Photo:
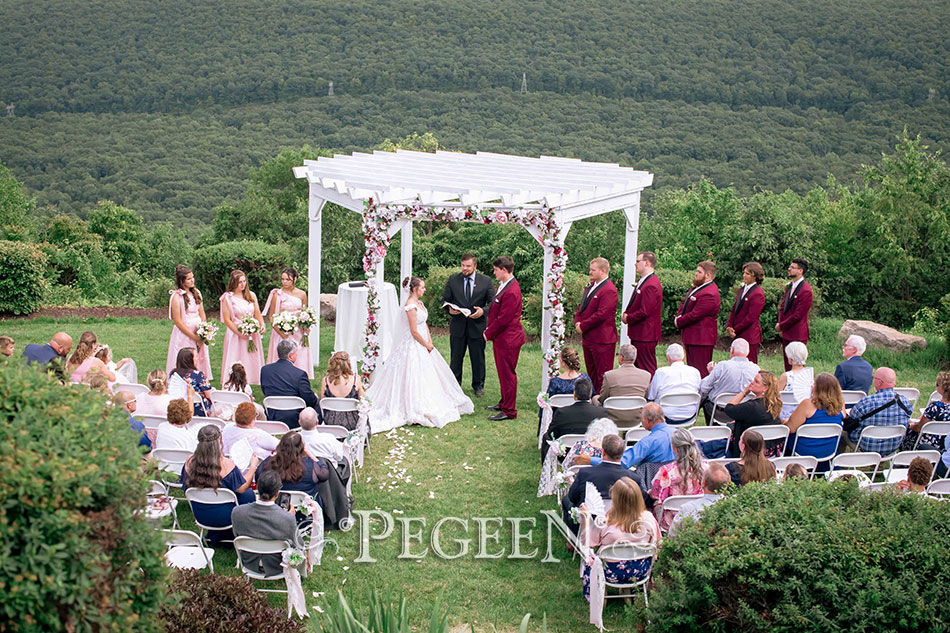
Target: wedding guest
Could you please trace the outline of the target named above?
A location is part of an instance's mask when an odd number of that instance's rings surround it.
[[[61,358],[65,359],[69,354],[73,344],[73,340],[69,335],[64,332],[59,332],[53,336],[51,340],[46,345],[34,344],[27,344],[23,353],[23,357],[27,359],[27,364],[37,363],[46,365],[56,358]]]
[[[945,437],[927,434],[920,438],[920,432],[924,424],[931,421],[950,421],[950,372],[941,372],[937,375],[935,388],[941,399],[929,403],[917,422],[911,420],[908,432],[900,450],[914,450],[918,445],[918,437],[920,440],[921,450],[925,449],[924,443],[936,450],[942,451],[945,447]]]
[[[13,338],[8,336],[0,336],[0,355],[8,357],[12,357],[14,352],[14,348],[15,342]]]
[[[284,490],[293,490],[305,492],[319,503],[320,499],[318,488],[319,483],[327,480],[329,476],[329,471],[325,461],[320,459],[315,460],[307,454],[303,440],[298,432],[292,431],[282,436],[273,455],[264,460],[257,468],[257,479],[266,471],[273,470],[280,475]]]
[[[193,415],[205,418],[212,405],[209,397],[211,387],[204,373],[195,367],[195,350],[191,348],[182,348],[178,353],[175,367],[169,376],[168,391],[173,399],[193,400]],[[189,397],[189,386],[194,390],[194,397]]]
[[[253,403],[243,402],[234,409],[234,420],[235,424],[226,426],[222,433],[223,450],[226,455],[230,455],[234,445],[244,439],[248,441],[254,454],[263,460],[270,456],[278,446],[277,438],[255,426],[256,409]]]
[[[843,390],[862,391],[870,394],[873,378],[873,368],[863,357],[867,344],[865,338],[859,335],[853,334],[846,339],[842,346],[842,356],[846,359],[836,366],[834,374]]]
[[[560,364],[558,375],[550,379],[547,390],[548,396],[567,394],[573,394],[575,381],[582,379],[590,380],[588,375],[580,371],[581,367],[580,359],[577,350],[570,346],[564,346],[561,351],[559,356]],[[539,425],[541,412],[539,409]]]
[[[303,399],[306,406],[315,407],[318,401],[305,372],[294,365],[296,359],[297,345],[293,340],[285,339],[278,344],[278,360],[274,363],[266,365],[261,369],[261,387],[265,397],[274,396],[297,396]],[[284,410],[268,409],[268,419],[284,422],[291,428],[299,427],[298,418],[300,410]]]
[[[930,483],[933,472],[933,464],[923,457],[917,457],[910,461],[906,479],[897,482],[896,487],[902,491],[922,495],[926,495],[926,488]]]
[[[127,384],[138,384],[137,368],[133,359],[129,358],[124,358],[117,362],[114,362],[111,348],[106,343],[98,346],[95,356],[104,363],[107,368],[115,374],[116,378],[116,382],[123,382]]]
[[[289,312],[296,313],[308,305],[307,293],[295,286],[299,275],[295,268],[285,268],[282,272],[280,281],[281,287],[271,290],[263,311],[272,325],[272,329],[267,356],[267,363],[273,363],[278,359],[277,346],[281,340],[292,339],[298,344],[298,351],[295,366],[307,372],[308,379],[313,379],[313,368],[311,348],[302,344],[303,337],[306,332],[299,326],[291,333],[285,333],[273,327],[274,317],[282,312]]]
[[[710,462],[706,468],[703,479],[703,497],[683,504],[679,512],[675,515],[667,532],[667,536],[673,536],[677,531],[683,520],[689,518],[697,521],[705,509],[722,499],[724,491],[731,483],[731,478],[728,470],[720,464],[715,462]]]
[[[603,377],[600,393],[593,398],[594,404],[601,406],[611,397],[636,396],[645,398],[649,390],[652,375],[648,371],[638,368],[635,363],[638,352],[636,347],[631,344],[623,344],[619,346],[617,357],[618,367],[606,372]],[[625,427],[633,427],[640,424],[640,410],[618,410],[607,408],[608,415],[619,424]]]
[[[335,467],[345,462],[344,449],[344,443],[331,433],[319,431],[317,413],[313,408],[307,407],[301,411],[299,417],[300,429],[299,433],[304,442],[307,452],[313,457],[328,459]]]
[[[649,494],[654,502],[653,511],[662,529],[667,529],[676,513],[671,510],[661,510],[661,502],[674,495],[699,495],[703,489],[703,476],[705,468],[702,455],[689,431],[682,428],[674,428],[672,436],[672,445],[676,457],[675,461],[662,465],[653,480]]]
[[[243,393],[249,397],[256,410],[257,419],[261,420],[265,419],[265,413],[263,407],[255,402],[253,391],[248,383],[246,373],[243,364],[236,363],[231,366],[229,375],[227,380],[222,386],[223,391]],[[222,420],[231,420],[234,414],[234,406],[227,404],[220,403],[215,405],[215,411]]]
[[[263,474],[258,483],[258,491],[259,499],[254,503],[236,506],[231,513],[231,521],[235,536],[245,536],[257,539],[283,541],[297,548],[304,548],[294,515],[275,504],[281,489],[280,477],[273,470]],[[242,551],[240,555],[244,567],[265,576],[274,576],[282,573],[282,555],[278,553],[272,554],[254,554]]]
[[[349,354],[343,350],[335,353],[329,358],[326,376],[322,380],[321,388],[322,396],[328,398],[344,398],[357,399],[362,398],[364,394],[362,382],[353,372],[351,360]],[[344,411],[322,410],[322,419],[324,424],[342,426],[347,429],[353,431],[358,428],[359,415],[358,411]]]
[[[147,434],[143,423],[135,419],[132,415],[136,413],[136,396],[130,391],[124,390],[116,393],[111,403],[115,407],[120,407],[128,414],[130,427],[139,435],[138,445],[145,448],[146,453],[152,450],[152,442]]]
[[[226,292],[219,298],[221,319],[227,329],[222,347],[222,383],[229,374],[232,365],[239,362],[244,366],[250,384],[260,384],[260,369],[264,364],[263,347],[261,338],[264,331],[264,322],[256,295],[249,289],[246,275],[241,270],[233,270],[230,275]],[[240,321],[247,317],[251,317],[258,322],[260,330],[249,336],[242,334],[239,329]]]
[[[137,396],[138,403],[137,410],[139,414],[165,416],[166,415],[168,404],[172,399],[168,392],[167,377],[164,371],[160,369],[156,369],[149,373],[146,382],[146,386],[150,389],[147,393]]]
[[[732,482],[738,486],[744,485],[751,482],[763,482],[776,478],[776,472],[774,466],[764,454],[765,443],[761,434],[752,430],[747,430],[741,436],[739,442],[741,456],[738,462],[729,462],[726,467],[730,474]]]
[[[87,381],[89,372],[103,374],[111,384],[117,380],[115,374],[99,359],[95,355],[98,350],[97,336],[92,332],[87,331],[82,334],[75,350],[68,360],[66,368],[71,377],[72,383],[82,383]]]
[[[589,468],[583,468],[578,471],[573,482],[565,495],[561,498],[562,516],[565,523],[573,533],[577,534],[579,526],[571,516],[571,509],[579,507],[585,501],[587,483],[593,484],[603,499],[610,499],[610,487],[620,479],[630,474],[629,470],[620,463],[624,450],[625,443],[618,435],[605,435],[602,440],[603,459]]]
[[[809,479],[808,473],[804,466],[798,463],[790,463],[785,469],[783,475],[783,480],[788,480],[794,478],[805,479],[805,480]]]
[[[619,435],[619,431],[615,423],[608,417],[594,419],[590,424],[583,439],[575,443],[568,451],[561,463],[561,470],[566,471],[574,465],[577,457],[583,455],[589,460],[594,457],[603,459],[602,440],[606,435]]]
[[[179,264],[176,268],[176,289],[170,291],[169,318],[174,324],[170,338],[166,364],[166,373],[171,374],[176,365],[180,350],[184,348],[193,348],[196,352],[195,367],[202,372],[208,381],[213,379],[208,348],[201,340],[196,333],[198,325],[207,320],[200,291],[195,286],[194,274],[191,269]]]
[[[98,373],[93,373],[88,380],[88,385],[91,390],[96,391],[106,396],[112,395],[109,386],[108,378]]]
[[[161,423],[158,428],[155,444],[156,449],[176,449],[192,451],[196,449],[198,441],[196,429],[187,428],[192,419],[192,410],[184,399],[174,399],[169,402],[166,412],[166,421]]]
[[[798,404],[809,398],[814,382],[814,368],[805,366],[808,356],[808,349],[804,342],[794,341],[785,346],[785,355],[792,367],[780,376],[778,386],[779,392],[792,392]],[[784,404],[780,417],[784,420],[788,418],[796,408],[797,404]]]
[[[799,455],[812,456],[822,460],[837,454],[840,438],[821,439],[807,438],[795,439],[795,435],[802,425],[821,423],[843,425],[844,402],[841,388],[834,376],[826,372],[822,372],[815,379],[810,397],[800,403],[784,423],[789,429],[790,434],[788,442],[790,446],[795,446],[795,453]],[[828,462],[819,463],[822,472],[828,468]]]
[[[213,425],[207,425],[198,430],[198,444],[192,456],[188,458],[182,469],[180,481],[184,491],[190,487],[199,488],[226,488],[235,493],[240,505],[254,502],[256,497],[250,488],[258,463],[257,455],[253,455],[247,472],[244,476],[234,462],[223,454],[220,429]],[[191,504],[194,514],[195,520],[206,526],[227,526],[231,524],[231,516],[232,506],[225,504],[204,504],[195,502]],[[233,538],[233,534],[229,530],[209,530],[208,540],[217,541]]]
[[[739,437],[751,426],[780,424],[780,416],[782,405],[775,375],[767,371],[759,371],[750,383],[723,408],[727,416],[734,420],[733,438]],[[766,456],[771,457],[781,456],[785,442],[781,439],[770,441],[766,447]],[[730,445],[730,457],[739,457],[739,452],[734,441]],[[751,395],[751,399],[746,400]]]

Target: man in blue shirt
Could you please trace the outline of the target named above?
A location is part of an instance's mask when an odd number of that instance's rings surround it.
[[[66,358],[71,350],[73,342],[72,338],[64,332],[59,332],[53,336],[49,343],[44,345],[36,344],[29,344],[24,348],[23,357],[27,359],[27,364],[40,363],[38,364],[46,365],[58,357]]]
[[[903,396],[896,393],[894,388],[896,384],[896,372],[891,368],[879,367],[873,376],[874,393],[861,399],[849,410],[848,419],[859,421],[857,426],[848,432],[848,439],[852,445],[856,445],[863,430],[869,426],[899,426],[908,427],[912,411],[910,402]],[[865,439],[855,450],[863,452],[877,452],[883,455],[888,455],[898,450],[903,438],[895,437],[886,439]],[[846,418],[845,427],[849,428]]]
[[[139,440],[138,445],[146,448],[146,453],[151,452],[152,448],[152,444],[147,434],[143,423],[132,416],[137,406],[136,401],[136,397],[132,392],[123,390],[118,392],[113,399],[113,405],[117,407],[121,407],[128,413],[130,425],[133,430],[139,433]]]
[[[645,463],[668,463],[676,459],[672,446],[672,436],[673,428],[666,423],[662,408],[657,403],[649,403],[642,410],[642,427],[650,431],[649,435],[624,451],[620,464],[625,468],[629,469]],[[601,458],[595,457],[579,456],[575,458],[575,464],[589,463],[594,466],[601,463]]]
[[[854,390],[869,393],[872,382],[872,366],[862,356],[866,348],[866,342],[864,338],[858,335],[852,335],[847,338],[842,347],[842,354],[846,360],[837,365],[834,374],[840,385],[842,390]]]

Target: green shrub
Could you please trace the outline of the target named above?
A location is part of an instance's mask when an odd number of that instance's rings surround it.
[[[752,484],[708,508],[699,523],[687,520],[674,537],[664,541],[654,568],[655,586],[644,614],[647,631],[789,631],[936,631],[950,628],[950,615],[945,608],[945,589],[950,583],[950,504],[913,495],[860,490],[855,483],[793,480],[784,483]]]
[[[0,312],[19,314],[30,314],[41,307],[47,288],[45,277],[46,258],[42,252],[33,245],[20,242],[0,241]]]
[[[658,269],[656,273],[662,285],[663,290],[662,313],[662,331],[664,335],[673,335],[679,332],[674,325],[674,321],[684,297],[692,287],[692,280],[695,275],[695,268],[691,271],[672,269]]]
[[[169,292],[175,287],[172,279],[159,278],[161,279],[153,279],[145,281],[145,291],[144,306],[154,308],[169,306]]]
[[[428,326],[447,327],[449,323],[449,313],[441,307],[444,289],[449,277],[459,271],[458,267],[451,268],[447,267],[436,266],[429,268],[425,281],[426,285],[426,293],[423,298],[428,314]],[[397,287],[397,295],[399,290]]]
[[[573,331],[573,319],[574,311],[582,299],[584,290],[589,282],[589,275],[567,270],[564,275],[565,303],[565,316],[566,332],[570,335]],[[524,297],[523,321],[526,330],[531,334],[540,335],[542,320],[542,297],[540,289]]]
[[[0,589],[0,630],[22,632],[77,631],[160,631],[157,612],[164,599],[166,571],[162,558],[162,546],[154,529],[137,510],[142,507],[147,484],[140,465],[142,455],[125,413],[107,409],[104,397],[91,391],[57,384],[44,373],[15,361],[0,365]]]
[[[197,570],[184,570],[174,575],[170,590],[179,595],[180,603],[167,605],[162,611],[161,616],[164,621],[166,633],[292,633],[300,633],[306,629],[298,618],[287,619],[285,609],[270,606],[266,598],[245,577],[204,574]]]
[[[262,305],[270,289],[279,286],[281,270],[292,265],[291,253],[285,246],[250,240],[226,242],[199,249],[195,252],[193,264],[197,287],[203,292],[208,305],[217,305],[217,299],[225,290],[231,271],[236,269],[241,270],[246,274],[250,288],[258,297]]]

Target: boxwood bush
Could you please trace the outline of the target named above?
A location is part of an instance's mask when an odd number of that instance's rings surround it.
[[[198,249],[194,253],[193,265],[197,287],[203,292],[206,299],[206,306],[217,306],[219,296],[224,292],[232,270],[242,270],[247,276],[250,290],[257,295],[262,309],[269,290],[280,285],[280,271],[293,264],[290,251],[286,246],[266,243],[254,240],[245,240],[222,243]]]
[[[46,258],[42,252],[33,245],[20,242],[0,241],[0,313],[26,314],[36,311],[41,307],[48,285],[44,277],[46,262]]]
[[[799,633],[809,631],[944,631],[950,629],[950,612],[946,607],[946,589],[950,583],[950,503],[896,492],[867,492],[848,481],[835,482],[794,480],[783,483],[748,485],[707,509],[700,522],[686,521],[674,537],[664,541],[654,568],[655,586],[645,613],[646,631],[785,631]]]
[[[157,611],[163,600],[166,572],[162,560],[163,549],[155,531],[136,510],[142,507],[147,483],[140,466],[142,455],[125,413],[107,409],[104,397],[91,391],[58,384],[43,372],[14,360],[0,364],[0,631],[160,631]]]

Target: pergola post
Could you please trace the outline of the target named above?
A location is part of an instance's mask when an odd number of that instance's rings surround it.
[[[322,231],[322,209],[327,201],[316,194],[312,183],[309,188],[308,209],[309,226],[308,239],[308,305],[316,307],[317,314],[319,315],[321,304],[320,297],[321,293]],[[320,319],[319,317],[310,332],[311,350],[311,362],[315,368],[320,367]]]
[[[623,209],[626,222],[625,237],[624,268],[624,275],[622,291],[622,301],[620,305],[621,312],[625,309],[632,295],[634,286],[637,280],[635,267],[638,250],[638,232],[640,211],[639,194],[637,192],[634,204]],[[630,343],[627,333],[627,328],[621,324],[620,333],[620,344]]]
[[[398,283],[400,290],[400,305],[405,304],[408,294],[408,290],[402,287],[402,280],[412,274],[413,258],[413,221],[408,221],[401,231],[400,268],[400,278]]]
[[[553,249],[549,246],[544,246],[543,267],[544,272],[541,303],[542,307],[541,346],[542,356],[551,348],[551,336],[550,332],[553,316],[551,310],[544,309],[549,303],[549,298],[552,288],[546,273],[553,267]],[[542,363],[542,371],[541,390],[546,391],[550,380],[546,366]],[[572,223],[568,222],[561,225],[561,239],[565,240]],[[528,229],[537,238],[536,231]],[[564,305],[565,316],[568,308]]]

